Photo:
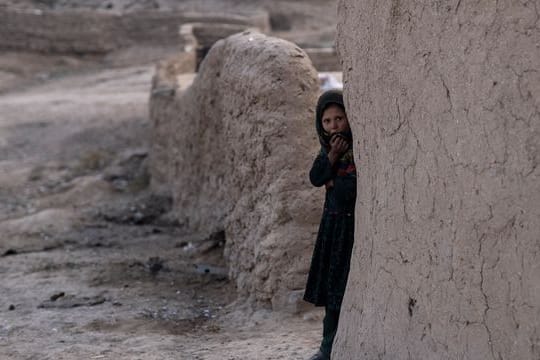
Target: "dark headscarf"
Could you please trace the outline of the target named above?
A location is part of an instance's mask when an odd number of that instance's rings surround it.
[[[325,131],[322,125],[322,117],[324,112],[328,107],[332,105],[336,105],[342,108],[345,113],[345,107],[343,99],[343,95],[341,90],[328,90],[323,93],[319,98],[317,103],[316,112],[316,128],[320,143],[327,151],[330,147],[330,141],[331,137],[330,134]],[[350,131],[338,133],[343,137],[352,145],[352,134]]]

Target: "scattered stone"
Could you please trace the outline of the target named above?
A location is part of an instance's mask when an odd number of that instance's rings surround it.
[[[106,299],[103,296],[99,295],[87,297],[83,297],[79,298],[74,295],[65,295],[53,300],[47,300],[38,305],[38,308],[43,308],[47,309],[52,308],[64,309],[85,306],[94,306],[105,303]]]
[[[61,248],[64,246],[61,244],[52,244],[50,245],[44,246],[41,250],[45,252],[55,250],[59,248]],[[48,235],[41,235],[41,238],[46,240],[50,238]]]
[[[144,264],[141,262],[137,260],[133,260],[135,261],[130,262],[128,265],[129,268],[138,267],[144,267]]]
[[[164,265],[164,261],[162,258],[158,257],[153,257],[149,258],[146,264],[146,266],[151,274],[155,276],[156,275],[161,271],[166,271],[166,269]]]
[[[87,247],[94,248],[103,247],[107,246],[101,242],[97,241],[98,242],[91,242],[87,244]]]
[[[198,248],[199,252],[203,254],[207,253],[216,248],[222,248],[225,244],[226,239],[225,238],[225,231],[221,230],[214,233],[209,236]]]
[[[142,225],[153,223],[155,221],[162,215],[168,212],[172,206],[172,198],[168,196],[151,195],[141,199],[136,202],[114,207],[104,208],[96,215],[107,221],[119,224]]]
[[[189,242],[185,241],[181,241],[179,242],[174,246],[177,248],[186,248],[184,247],[188,246]]]
[[[1,255],[4,256],[9,256],[18,254],[18,251],[14,249],[8,249]]]
[[[193,264],[196,273],[203,274],[217,275],[220,279],[226,279],[228,275],[228,269],[224,267],[215,266],[207,264]]]
[[[50,298],[51,301],[55,301],[60,298],[66,295],[65,294],[64,292],[59,292],[54,294],[50,297]]]
[[[196,247],[194,246],[193,242],[187,242],[182,248],[183,251],[187,253],[191,253],[195,252]]]

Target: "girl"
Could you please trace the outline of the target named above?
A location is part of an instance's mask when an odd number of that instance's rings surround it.
[[[350,259],[354,237],[354,211],[356,196],[356,170],[352,150],[352,136],[345,110],[342,93],[338,90],[330,90],[323,93],[318,100],[316,111],[316,128],[321,145],[321,149],[310,171],[310,180],[313,185],[319,187],[324,185],[326,189],[326,194],[323,213],[314,250],[305,293],[304,300],[319,306],[325,306],[325,316],[323,322],[323,338],[319,350],[310,360],[329,360],[338,322],[340,309],[348,276]]]

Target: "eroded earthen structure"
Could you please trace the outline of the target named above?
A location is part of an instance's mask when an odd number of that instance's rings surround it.
[[[141,11],[122,13],[114,13],[103,11],[77,10],[50,11],[37,10],[4,8],[0,7],[0,50],[12,50],[35,51],[49,53],[103,54],[119,49],[138,45],[167,46],[176,46],[183,45],[183,38],[178,30],[181,25],[187,23],[214,23],[251,26],[264,32],[269,30],[269,18],[267,12],[261,11],[241,14],[181,12],[177,11]]]
[[[333,359],[540,359],[540,354],[540,81],[540,32],[538,26],[538,6],[533,2],[502,1],[488,2],[455,1],[413,2],[393,0],[341,0],[338,17],[339,49],[343,62],[346,101],[356,140],[355,155],[359,172],[356,238],[351,271]]]
[[[151,104],[154,138],[151,159],[152,186],[157,190],[172,189],[177,218],[192,230],[209,234],[221,230],[226,232],[226,253],[232,278],[236,280],[241,293],[263,302],[271,301],[279,309],[295,306],[303,289],[323,200],[323,192],[310,186],[307,174],[318,148],[314,127],[314,106],[319,92],[317,74],[306,54],[292,43],[251,32],[245,32],[217,42],[207,55],[192,85],[184,91],[178,88],[177,74],[163,69],[157,72]]]

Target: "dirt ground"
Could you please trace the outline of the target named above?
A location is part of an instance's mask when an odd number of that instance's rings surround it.
[[[90,59],[3,53],[0,57],[0,75],[4,75],[0,92],[0,282],[0,359],[306,359],[317,347],[321,330],[320,312],[316,311],[301,315],[279,314],[263,308],[255,309],[236,298],[234,285],[226,276],[226,265],[222,259],[223,240],[219,235],[206,239],[186,232],[169,213],[170,199],[151,194],[148,189],[147,157],[149,125],[147,110],[153,64],[143,64],[111,68],[101,66]]]

